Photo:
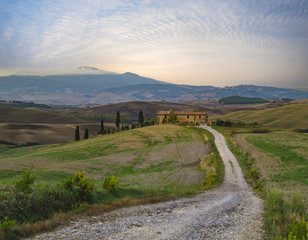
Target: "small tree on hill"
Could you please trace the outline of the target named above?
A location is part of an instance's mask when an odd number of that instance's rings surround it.
[[[104,127],[104,124],[103,119],[101,119],[100,128],[98,132],[98,134],[104,134],[104,129],[105,131]]]
[[[139,111],[138,122],[139,122],[141,126],[143,126],[144,120],[143,111],[141,110]]]
[[[79,126],[76,126],[75,133],[75,140],[78,141],[80,140],[80,137]]]
[[[116,125],[118,130],[119,130],[120,124],[120,113],[121,112],[117,111],[116,120]]]
[[[86,127],[84,134],[84,139],[88,139],[89,137],[88,127],[87,129]]]

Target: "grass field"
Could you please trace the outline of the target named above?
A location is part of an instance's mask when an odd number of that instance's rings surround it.
[[[266,110],[250,111],[239,111],[227,114],[219,117],[219,118],[224,119],[228,119],[236,121],[249,122],[258,122],[259,125],[270,127],[278,127],[287,129],[300,128],[306,129],[308,125],[308,104],[306,103],[304,104],[292,104],[285,106],[267,109]]]
[[[275,185],[284,193],[286,200],[290,200],[293,192],[298,192],[302,195],[304,199],[308,199],[308,135],[303,133],[298,133],[284,130],[286,131],[278,131],[262,134],[244,134],[234,135],[234,139],[238,142],[239,146],[246,151],[251,153],[251,157],[255,159],[255,165],[260,171],[262,177],[266,179],[267,184],[271,187]]]
[[[33,172],[37,174],[37,180],[41,183],[53,183],[65,178],[69,175],[75,173],[76,169],[85,170],[88,176],[97,179],[98,185],[104,177],[114,175],[119,178],[122,186],[131,187],[146,187],[179,186],[188,185],[200,182],[204,178],[204,174],[199,167],[200,160],[207,151],[205,142],[200,129],[187,128],[169,125],[155,126],[132,130],[109,135],[100,136],[86,140],[57,145],[34,146],[26,148],[20,148],[10,149],[0,154],[0,185],[13,184],[21,175],[22,171],[28,168],[32,168]]]

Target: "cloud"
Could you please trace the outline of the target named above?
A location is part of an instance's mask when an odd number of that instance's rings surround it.
[[[27,67],[51,67],[66,64],[70,67],[74,64],[117,67],[118,69],[133,68],[153,71],[153,65],[166,69],[165,65],[172,66],[171,69],[188,64],[195,71],[193,64],[199,66],[205,63],[216,62],[215,66],[208,70],[213,72],[210,76],[220,75],[217,70],[226,60],[242,63],[246,60],[251,62],[250,70],[257,61],[265,61],[276,66],[275,59],[284,59],[284,65],[291,60],[296,61],[300,60],[307,61],[308,29],[308,2],[304,0],[292,0],[276,1],[254,0],[250,1],[236,0],[232,1],[214,0],[151,1],[109,0],[104,1],[94,0],[88,1],[74,0],[65,0],[61,1],[47,0],[40,1],[28,0],[26,1],[0,1],[0,65],[6,67],[14,66]]]

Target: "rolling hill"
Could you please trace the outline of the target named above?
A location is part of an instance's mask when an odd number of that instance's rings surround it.
[[[44,76],[31,75],[23,76],[19,75],[5,76],[0,77],[0,99],[12,101],[26,101],[44,104],[63,105],[106,104],[140,100],[145,101],[159,101],[164,100],[172,102],[178,102],[190,100],[202,100],[222,98],[232,96],[238,96],[256,98],[279,99],[284,98],[293,99],[308,98],[308,92],[264,86],[244,85],[225,87],[202,86],[180,85],[168,83],[140,76],[133,73],[116,74],[90,67],[82,67],[77,69],[75,74],[48,75]]]
[[[290,105],[279,107],[262,110],[254,111],[239,111],[227,114],[219,117],[219,118],[224,119],[229,119],[237,121],[239,120],[245,122],[257,122],[261,125],[271,127],[279,127],[283,128],[288,129],[298,128],[307,129],[308,125],[308,104],[290,104]]]

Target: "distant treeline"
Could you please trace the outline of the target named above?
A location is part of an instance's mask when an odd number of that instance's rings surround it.
[[[51,109],[51,106],[44,104],[38,104],[31,102],[14,101],[10,101],[0,100],[0,106],[4,107],[8,107],[23,108],[33,107],[40,108]]]
[[[78,118],[89,120],[93,120],[98,121],[103,120],[105,122],[115,122],[116,120],[116,114],[112,115],[113,114],[100,114],[94,113],[90,114],[80,113],[75,113],[74,116]],[[121,114],[121,122],[124,123],[128,122],[127,123],[131,121],[130,116]]]
[[[251,104],[260,103],[264,103],[269,102],[264,99],[260,98],[253,98],[247,97],[235,96],[232,96],[228,97],[222,98],[218,101],[221,103],[228,104]]]
[[[234,121],[227,119],[228,120],[223,120],[218,118],[214,123],[214,124],[218,126],[233,127],[254,127],[258,126],[258,123],[256,122],[251,123],[247,123],[240,121]]]

